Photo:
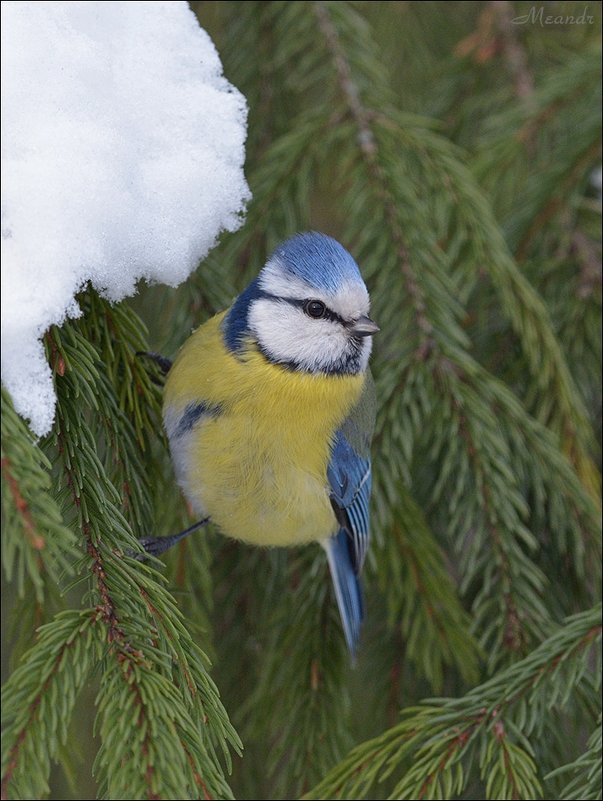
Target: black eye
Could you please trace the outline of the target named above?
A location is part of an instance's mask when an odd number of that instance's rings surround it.
[[[319,319],[325,316],[327,309],[324,303],[318,300],[309,300],[305,302],[303,309],[305,313],[312,318]]]

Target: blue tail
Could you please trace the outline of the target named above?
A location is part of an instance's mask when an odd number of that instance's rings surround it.
[[[349,534],[342,527],[337,534],[322,544],[327,553],[328,561],[347,644],[352,657],[355,657],[364,613],[361,588],[359,578],[354,569],[351,549],[352,542]]]

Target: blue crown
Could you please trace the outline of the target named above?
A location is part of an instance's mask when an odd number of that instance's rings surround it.
[[[335,293],[343,283],[355,282],[364,283],[356,262],[346,249],[333,238],[317,232],[309,232],[296,235],[283,243],[272,253],[272,258],[276,258],[285,270],[316,288]]]

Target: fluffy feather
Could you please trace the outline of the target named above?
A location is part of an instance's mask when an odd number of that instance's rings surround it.
[[[259,545],[286,545],[324,539],[336,531],[338,526],[331,507],[326,473],[334,434],[360,396],[365,379],[363,375],[328,376],[295,372],[269,363],[250,341],[242,352],[235,356],[225,345],[221,331],[222,313],[206,323],[189,338],[178,355],[166,381],[164,400],[164,412],[174,461],[179,467],[179,481],[187,497],[201,514],[210,515],[226,535]],[[184,416],[189,405],[201,403],[220,410],[219,414],[202,416],[192,429],[178,434],[178,418]]]
[[[231,308],[202,325],[185,343],[168,374],[164,393],[164,420],[179,483],[188,499],[205,520],[209,516],[225,535],[257,545],[284,546],[319,540],[326,550],[348,646],[355,653],[363,611],[359,574],[368,544],[368,504],[370,492],[370,441],[374,424],[374,390],[367,368],[374,326],[368,317],[369,297],[355,261],[337,242],[321,234],[301,234],[279,247],[259,275],[236,300]],[[329,312],[312,318],[307,301],[322,301]],[[148,547],[163,550],[162,540],[154,539]]]

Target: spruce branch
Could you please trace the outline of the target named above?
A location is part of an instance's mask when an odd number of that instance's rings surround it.
[[[452,342],[439,334],[433,337],[428,349],[420,345],[403,359],[405,381],[411,369],[415,372],[424,370],[420,363],[427,358],[426,367],[431,373],[427,381],[431,398],[431,415],[422,423],[427,426],[436,414],[449,422],[449,427],[439,431],[441,447],[449,451],[438,460],[441,466],[451,466],[459,458],[458,439],[465,444],[464,469],[457,470],[457,498],[465,499],[465,506],[455,504],[464,514],[452,515],[456,526],[451,525],[457,539],[468,526],[468,517],[486,531],[495,559],[489,565],[489,572],[496,565],[498,570],[487,584],[491,593],[496,587],[503,614],[499,644],[511,650],[523,647],[519,628],[521,617],[529,619],[536,632],[543,617],[543,606],[539,599],[545,579],[539,570],[529,564],[517,542],[534,542],[525,529],[526,505],[510,472],[501,474],[500,463],[508,460],[506,446],[501,440],[496,418],[491,416],[478,389],[469,389],[469,377],[478,367],[462,349],[463,336],[450,315],[441,312],[439,306],[433,330],[441,332],[445,326],[454,338]],[[397,443],[405,442],[405,448],[419,437],[420,429],[408,436],[408,430],[414,422],[421,428],[423,415],[418,415],[393,434]],[[434,277],[429,297],[446,297],[442,279]],[[483,556],[471,566],[474,573],[488,563]],[[409,327],[409,340],[421,338],[416,327]],[[492,609],[485,604],[477,630]],[[468,499],[478,500],[478,510],[467,510]],[[478,536],[474,546],[480,550],[489,545]],[[514,597],[521,598],[522,614],[518,614]],[[480,432],[470,436],[469,428],[477,424]],[[465,483],[469,473],[473,474],[474,486]],[[487,648],[494,659],[498,649]],[[492,451],[481,446],[486,440]],[[399,419],[403,419],[404,411],[399,410]],[[454,304],[448,301],[447,306],[454,308]],[[434,396],[439,398],[436,405],[433,401]],[[441,484],[446,473],[443,468]]]
[[[38,798],[49,792],[48,781],[52,763],[60,746],[66,743],[69,723],[78,694],[86,682],[95,662],[101,657],[102,647],[96,626],[98,611],[94,609],[61,611],[52,621],[40,628],[38,641],[24,656],[21,664],[12,675],[3,690],[2,716],[4,729],[2,757],[2,798]]]
[[[117,401],[122,371],[104,371],[99,352],[109,347],[118,362],[117,350],[127,341],[127,333],[122,326],[122,345],[116,337],[116,316],[108,328],[101,324],[102,304],[93,305],[94,325],[85,319],[53,330],[49,338],[64,367],[57,379],[57,418],[54,434],[57,464],[62,472],[65,490],[61,497],[82,534],[98,610],[97,621],[107,647],[98,700],[98,724],[102,742],[96,763],[104,793],[109,797],[162,797],[164,793],[176,797],[212,795],[231,797],[216,751],[217,746],[229,764],[228,746],[241,747],[205,668],[206,658],[194,644],[178,610],[153,570],[124,555],[138,546],[122,510],[122,497],[107,473],[103,461],[114,471],[120,486],[134,478],[126,472],[134,462],[127,456],[136,438],[126,415],[132,415],[135,395],[121,394],[122,412]],[[121,458],[116,462],[97,447],[108,430],[123,440],[116,446]],[[140,513],[139,525],[147,525],[150,506],[131,499],[123,511]],[[134,360],[134,350],[126,346],[122,358]],[[154,390],[147,381],[146,387],[151,398]],[[87,417],[92,425],[79,425]],[[124,716],[124,710],[132,710],[132,717]],[[112,343],[102,343],[110,335]]]
[[[13,474],[8,457],[2,457],[2,473],[3,477],[6,482],[12,496],[12,504],[22,517],[22,524],[28,540],[33,549],[40,551],[45,547],[45,541],[43,537],[36,532],[36,527],[28,505],[21,493],[18,483]]]
[[[584,144],[581,139],[577,144],[572,143],[572,152],[567,156],[560,159],[560,167],[549,175],[545,184],[541,176],[539,186],[528,185],[527,192],[532,196],[522,211],[522,219],[511,219],[508,226],[512,228],[512,235],[516,243],[516,256],[519,261],[525,260],[536,237],[551,221],[558,217],[559,212],[564,206],[563,198],[571,194],[571,189],[578,183],[583,181],[585,175],[601,157],[600,129],[591,125],[591,135]],[[548,191],[553,184],[557,190],[553,193]],[[530,213],[526,214],[526,206]]]
[[[16,414],[9,398],[2,389],[2,498],[4,519],[2,543],[3,564],[8,580],[16,579],[19,596],[23,597],[26,579],[30,579],[38,604],[42,604],[48,579],[56,585],[72,573],[72,562],[76,554],[74,533],[64,524],[60,510],[51,492],[50,463],[34,440],[23,420]]]
[[[426,313],[425,294],[414,272],[396,212],[396,201],[390,189],[386,173],[377,159],[378,147],[372,125],[373,114],[363,105],[359,88],[354,80],[351,66],[342,46],[337,29],[324,2],[315,2],[313,6],[336,72],[337,82],[349,113],[357,130],[357,143],[372,180],[377,188],[376,194],[382,205],[399,261],[400,268],[405,280],[405,288],[411,301],[420,338],[418,349],[418,358],[425,358],[430,352],[433,346],[432,338],[433,326]]]
[[[553,771],[544,778],[547,782],[553,779],[573,774],[558,797],[564,801],[579,798],[588,801],[596,801],[601,798],[602,774],[602,737],[601,718],[600,716],[597,726],[589,738],[586,749],[576,760]]]
[[[382,221],[387,225],[392,245],[387,256],[378,260],[383,269],[387,263],[393,271],[401,231],[405,229],[413,262],[422,267],[420,274],[415,268],[413,280],[424,287],[422,299],[417,308],[417,293],[408,291],[408,281],[401,283],[401,291],[414,311],[414,327],[408,320],[407,339],[419,341],[413,357],[407,341],[398,363],[402,375],[407,376],[410,364],[417,371],[417,357],[430,359],[434,380],[431,384],[449,410],[443,417],[457,419],[441,443],[450,442],[460,432],[466,443],[466,451],[477,489],[483,523],[489,531],[500,576],[500,596],[504,607],[503,640],[510,648],[521,646],[520,621],[526,617],[534,633],[538,631],[545,612],[540,597],[544,578],[542,572],[530,565],[518,543],[536,543],[526,530],[527,507],[511,474],[502,474],[499,465],[510,459],[494,416],[484,407],[481,388],[469,389],[467,376],[475,375],[476,366],[468,353],[467,342],[457,323],[460,311],[452,299],[453,288],[442,271],[443,263],[435,248],[430,259],[409,234],[416,228],[414,219],[405,223],[406,208],[420,207],[422,201],[416,189],[408,185],[408,175],[401,174],[400,161],[393,156],[406,141],[409,148],[409,163],[413,164],[413,152],[423,159],[420,171],[429,186],[428,167],[439,167],[445,174],[458,207],[457,216],[471,233],[477,251],[483,254],[493,250],[496,255],[490,267],[491,276],[507,308],[512,309],[534,371],[542,371],[544,350],[547,375],[545,382],[557,381],[554,398],[568,398],[556,424],[545,418],[545,422],[558,431],[589,488],[590,462],[584,446],[588,424],[579,398],[575,395],[569,371],[550,327],[545,307],[510,259],[504,241],[468,173],[446,142],[425,127],[419,135],[420,123],[405,121],[398,114],[385,112],[375,116],[371,127],[373,146],[368,150],[360,146],[360,159],[366,162],[367,182],[347,183],[352,209],[386,205],[383,220],[375,219],[372,226],[353,213],[348,218],[350,230],[363,231],[359,249],[364,262],[374,261],[375,242],[383,236]],[[347,32],[343,16],[342,34],[335,38],[334,23],[325,28],[325,4],[319,14],[334,59],[341,95],[360,137],[369,122],[368,112],[359,110],[356,91],[349,91],[351,65],[344,70],[342,38]],[[500,453],[496,458],[483,447],[481,460],[476,459],[475,436],[467,438],[467,421],[479,421],[479,438]],[[421,345],[421,326],[416,323],[422,313],[430,317],[433,334],[427,348]],[[393,324],[394,309],[378,308],[377,317]],[[523,613],[518,613],[513,597],[522,598]],[[455,517],[467,529],[467,518],[473,516],[465,511],[464,518]],[[452,464],[452,453],[439,463]],[[383,164],[382,170],[374,170],[374,161]],[[551,393],[547,392],[547,409],[551,407]],[[377,305],[382,297],[377,284]],[[373,198],[366,197],[372,186]],[[515,590],[510,592],[511,575]],[[456,471],[461,478],[467,471]],[[475,415],[480,405],[484,412]]]
[[[377,561],[380,586],[388,606],[389,625],[399,624],[405,648],[406,657],[415,664],[435,691],[441,690],[446,669],[452,665],[468,683],[476,681],[478,676],[479,647],[471,633],[471,623],[459,600],[458,592],[446,568],[442,552],[420,509],[402,482],[385,481],[381,471],[375,490],[378,498],[384,494],[394,494],[389,503],[403,509],[387,526],[387,536],[380,539]]]
[[[554,704],[566,704],[571,693],[575,693],[584,677],[591,670],[590,661],[591,652],[601,638],[601,604],[592,609],[572,617],[528,656],[472,690],[463,697],[427,700],[417,707],[404,709],[402,722],[378,737],[358,746],[304,798],[366,798],[375,782],[394,776],[396,783],[388,798],[438,798],[461,794],[473,774],[472,766],[478,756],[479,771],[486,786],[486,798],[540,798],[542,791],[529,738],[555,725]],[[538,709],[539,714],[525,715],[525,708]]]
[[[328,48],[334,63],[336,78],[345,105],[357,131],[357,141],[370,178],[375,185],[375,198],[383,207],[401,269],[406,278],[406,290],[413,302],[418,330],[424,335],[420,350],[424,355],[429,353],[433,345],[429,336],[434,324],[425,314],[425,299],[401,232],[399,204],[405,200],[390,189],[396,183],[391,173],[393,162],[388,161],[388,170],[379,154],[379,122],[385,136],[396,125],[397,145],[406,143],[424,162],[420,165],[427,187],[433,179],[428,176],[429,167],[438,170],[458,208],[458,221],[473,238],[472,247],[482,258],[474,260],[476,269],[486,270],[525,352],[530,369],[547,399],[556,398],[555,416],[543,421],[556,431],[590,489],[592,468],[587,450],[592,437],[586,414],[552,329],[546,309],[528,282],[522,277],[513,261],[485,200],[450,145],[431,131],[425,122],[423,132],[416,123],[411,125],[386,105],[371,112],[363,105],[360,90],[354,80],[352,67],[333,18],[336,9],[324,3],[315,3],[314,7]],[[338,14],[344,35],[352,36],[345,28],[347,17]],[[442,180],[441,176],[436,189],[441,192]],[[543,372],[543,362],[547,365],[546,379]],[[355,55],[357,71],[360,58]],[[420,205],[420,198],[412,198]]]
[[[271,633],[252,703],[257,719],[253,725],[253,733],[270,743],[270,755],[266,768],[276,778],[276,793],[303,793],[340,759],[350,745],[349,728],[350,702],[345,673],[350,670],[349,659],[330,585],[324,553],[316,547],[296,554],[289,562],[285,587],[267,622]]]
[[[600,260],[600,204],[590,198],[589,177],[600,161],[601,122],[592,110],[600,104],[600,53],[598,47],[587,48],[561,65],[542,74],[529,109],[508,103],[489,120],[483,133],[477,140],[476,171],[491,198],[510,246],[515,249],[524,241],[522,256],[525,275],[542,294],[570,368],[593,419],[599,427],[600,390],[592,376],[600,360],[600,293],[596,277]],[[567,436],[563,426],[555,425],[585,484],[598,498],[601,479],[583,450],[572,452],[573,432]],[[505,341],[509,332],[501,325],[494,299],[481,297],[480,303],[488,302],[488,323]],[[540,407],[539,415],[550,415],[551,405],[543,402],[532,389],[527,396],[530,404]],[[511,374],[518,386],[527,382],[515,362]],[[584,296],[578,274],[587,274]],[[595,449],[591,438],[586,444],[591,452]],[[559,293],[561,283],[567,286],[567,292]]]
[[[340,88],[354,123],[358,129],[358,140],[362,158],[366,162],[369,179],[375,188],[375,199],[384,210],[385,221],[389,229],[394,252],[398,257],[405,290],[413,311],[417,348],[411,359],[418,363],[430,357],[436,377],[441,378],[452,370],[461,376],[463,371],[459,363],[462,359],[434,332],[443,328],[430,320],[424,292],[421,288],[402,237],[402,228],[399,211],[400,201],[396,202],[390,163],[388,171],[380,164],[385,161],[380,147],[383,141],[375,137],[369,122],[369,116],[358,98],[358,90],[352,80],[352,71],[343,51],[337,31],[323,3],[314,4],[320,25],[333,58]],[[522,647],[518,628],[520,619],[513,598],[511,572],[507,554],[504,549],[489,497],[490,488],[484,478],[482,463],[475,458],[476,449],[468,439],[467,449],[472,458],[477,489],[481,488],[481,504],[485,522],[488,527],[498,567],[501,573],[501,597],[505,606],[502,641],[511,649]],[[467,441],[467,426],[462,414],[457,422],[461,434]],[[460,401],[458,391],[449,401],[457,412]],[[445,389],[449,384],[448,376],[436,382]],[[539,593],[542,586],[542,579],[536,579],[535,588]],[[460,345],[463,340],[462,334],[454,332]],[[436,293],[440,293],[442,288],[432,284]]]

